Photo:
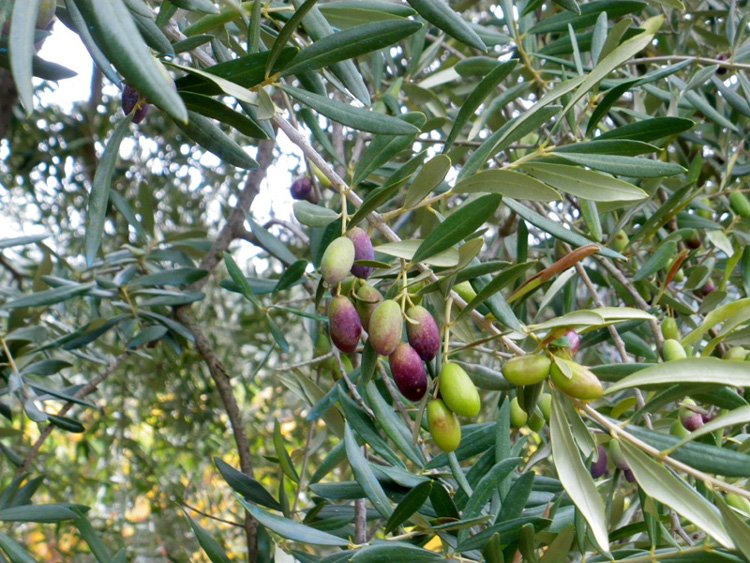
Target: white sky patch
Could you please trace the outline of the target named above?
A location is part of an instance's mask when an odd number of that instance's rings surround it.
[[[34,103],[46,106],[56,105],[63,111],[70,112],[74,104],[88,100],[90,93],[93,64],[91,57],[77,34],[58,21],[38,54],[43,58],[62,65],[76,72],[75,77],[51,84],[52,90],[40,92]],[[262,225],[273,218],[285,221],[294,221],[292,209],[293,200],[289,191],[293,178],[291,171],[298,168],[302,158],[302,152],[287,139],[283,133],[279,133],[277,140],[277,156],[268,173],[252,206],[252,212],[256,222]],[[29,218],[0,222],[0,238],[37,234],[44,231],[35,218]],[[210,220],[217,220],[221,204],[215,199],[206,203]],[[242,258],[248,259],[257,254],[257,249],[249,245],[242,245]],[[126,155],[134,150],[134,143],[126,139],[121,148],[121,154]],[[105,79],[105,95],[117,95],[114,87]],[[216,158],[208,153],[203,160],[210,165]],[[256,153],[254,148],[249,146],[245,149],[252,154]],[[99,147],[103,146],[104,139],[100,139]],[[273,227],[272,231],[277,232],[278,227]],[[41,80],[35,79],[39,85]]]

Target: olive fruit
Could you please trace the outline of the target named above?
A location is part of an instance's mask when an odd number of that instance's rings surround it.
[[[293,199],[298,200],[309,200],[313,191],[313,184],[310,178],[305,176],[303,176],[294,180],[290,188],[290,193]]]
[[[688,431],[692,432],[698,429],[704,425],[703,418],[700,413],[695,412],[683,418],[682,419],[682,424]]]
[[[405,312],[408,318],[406,326],[408,341],[424,361],[431,361],[437,354],[441,345],[439,328],[435,320],[428,310],[421,306],[417,305],[410,308]]]
[[[750,217],[750,202],[744,194],[738,190],[730,194],[729,199],[730,207],[735,214],[743,218]]]
[[[610,440],[608,450],[616,467],[624,471],[630,468],[629,467],[622,453],[619,441],[615,440]]]
[[[329,320],[329,328],[331,339],[338,349],[346,353],[350,353],[355,350],[359,341],[361,335],[362,327],[359,315],[352,302],[346,296],[336,296],[329,303],[327,311]]]
[[[662,356],[666,362],[687,358],[687,355],[683,347],[680,342],[674,339],[667,339],[664,343],[662,351]]]
[[[600,398],[603,394],[603,388],[599,380],[594,373],[586,367],[579,364],[574,361],[560,358],[551,364],[550,375],[552,380],[559,389],[568,395],[575,398],[585,400],[594,400]],[[566,373],[559,367],[558,362],[563,363],[570,373],[571,377],[567,377]]]
[[[399,305],[396,301],[388,299],[382,302],[376,307],[371,316],[368,325],[369,341],[375,351],[380,355],[387,356],[394,352],[397,346],[401,341],[403,323],[401,309]]]
[[[354,260],[373,260],[375,256],[373,246],[369,236],[365,230],[358,227],[354,227],[348,231],[347,236],[354,244],[355,254]],[[351,268],[351,272],[356,278],[366,279],[371,275],[373,268],[368,266],[354,265]]]
[[[748,350],[742,347],[736,346],[730,348],[724,356],[724,359],[731,360],[740,361],[744,361],[748,354]]]
[[[382,294],[375,288],[365,283],[360,286],[354,293],[355,301],[355,305],[359,313],[363,328],[369,333],[369,322],[373,312],[383,300]]]
[[[476,387],[467,374],[460,366],[454,363],[444,362],[444,363],[439,375],[439,384],[440,394],[443,400],[448,407],[459,416],[470,417],[474,417],[479,414],[481,407],[481,401]]]
[[[725,495],[725,499],[728,505],[738,510],[743,512],[748,515],[750,515],[750,501],[744,497],[741,496],[735,493],[729,493]]]
[[[530,430],[536,433],[538,433],[543,429],[545,424],[545,420],[538,408],[535,408],[532,413],[528,420],[527,424]]]
[[[546,421],[549,422],[551,415],[552,398],[551,394],[547,393],[543,393],[539,399],[538,404],[540,410]]]
[[[629,244],[629,238],[624,230],[618,230],[612,238],[611,246],[615,251],[620,252],[626,249]]]
[[[401,394],[408,399],[412,401],[418,401],[423,397],[427,389],[428,382],[425,367],[423,362],[419,355],[413,347],[406,343],[400,343],[389,357],[389,363],[392,375]]]
[[[664,339],[668,339],[679,340],[680,336],[678,326],[676,320],[672,317],[665,317],[661,324],[661,329],[662,335]]]
[[[446,452],[454,451],[459,445],[461,438],[461,427],[456,414],[451,411],[441,399],[433,399],[428,403],[427,410],[428,426],[434,443],[442,450]]]
[[[470,282],[467,280],[453,286],[453,290],[465,301],[468,303],[472,301],[476,296],[476,292]]]
[[[681,420],[675,420],[670,427],[670,434],[680,439],[684,439],[690,435],[690,432],[686,429]]]
[[[354,245],[350,239],[342,236],[333,240],[324,251],[320,264],[320,271],[327,284],[332,287],[344,280],[351,270],[354,261],[355,253]]]
[[[690,229],[687,234],[682,238],[686,246],[690,249],[696,249],[700,248],[701,244],[701,239],[696,229]]]
[[[521,428],[526,425],[528,419],[528,415],[525,410],[521,407],[517,397],[514,397],[510,404],[510,425],[516,428]]]
[[[502,370],[503,374],[506,380],[512,384],[519,386],[532,385],[544,381],[550,373],[551,360],[545,355],[538,354],[536,355],[529,355],[511,358],[504,363]]]
[[[590,468],[590,474],[594,479],[608,475],[608,458],[606,448],[600,444],[597,449],[597,457],[595,461],[592,461]]]
[[[150,107],[141,97],[138,91],[125,83],[121,98],[121,105],[123,110],[126,115],[132,115],[132,122],[136,124],[140,123],[147,115],[149,113]]]

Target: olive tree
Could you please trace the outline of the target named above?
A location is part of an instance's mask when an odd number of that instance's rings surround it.
[[[223,0],[21,0],[2,3],[2,104],[13,116],[1,123],[3,204],[15,222],[41,221],[50,234],[0,239],[0,354],[3,473],[0,547],[11,562],[55,557],[123,561],[142,553],[125,511],[147,490],[164,560],[187,560],[202,551],[210,560],[297,561],[743,561],[750,557],[750,465],[746,387],[750,385],[750,203],[746,197],[750,124],[750,43],[747,1],[651,0],[464,0],[293,0],[289,2]],[[96,65],[90,100],[70,114],[39,102],[38,91],[63,87],[71,71],[38,55],[39,46],[62,24],[77,33]],[[27,541],[30,529],[74,544],[45,551]],[[252,207],[264,190],[274,201],[270,220]]]

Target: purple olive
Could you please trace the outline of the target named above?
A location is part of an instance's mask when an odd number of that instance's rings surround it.
[[[148,114],[151,106],[149,104],[143,103],[142,105],[138,106],[133,115],[132,121],[134,124],[138,124],[142,122]]]
[[[358,227],[354,227],[347,232],[347,237],[353,242],[355,249],[355,261],[360,260],[373,260],[375,256],[373,246],[369,236],[365,230]],[[353,265],[350,272],[357,278],[366,279],[372,274],[373,268],[365,266]]]
[[[404,397],[412,401],[418,401],[423,397],[427,389],[427,377],[425,367],[423,362],[416,350],[406,343],[400,343],[389,357],[389,363],[393,377],[397,386]]]
[[[290,190],[292,198],[298,200],[308,200],[313,190],[313,184],[310,178],[303,176],[296,179],[292,184]]]
[[[590,471],[591,475],[594,479],[608,475],[608,459],[607,452],[604,446],[599,445],[597,449],[597,459],[591,463]]]
[[[140,95],[137,90],[125,83],[122,93],[121,104],[123,111],[128,116],[133,110],[139,101],[140,99]]]
[[[431,361],[437,354],[441,345],[440,336],[440,332],[436,321],[426,308],[418,305],[410,308],[406,311],[407,318],[417,322],[415,324],[408,320],[406,325],[408,341],[424,361]]]
[[[636,481],[635,477],[631,469],[627,468],[623,470],[623,474],[627,482],[632,483]]]
[[[346,297],[342,296],[337,296],[332,299],[328,306],[329,329],[332,341],[336,346],[340,350],[346,353],[350,353],[355,351],[360,339],[362,327],[359,315],[353,303]]]
[[[698,429],[704,425],[703,416],[699,413],[695,412],[683,418],[682,421],[683,426],[689,431],[692,432]]]

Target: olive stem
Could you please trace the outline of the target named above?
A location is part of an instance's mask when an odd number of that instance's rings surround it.
[[[629,433],[619,426],[611,421],[587,404],[581,405],[579,402],[579,408],[590,418],[602,426],[615,438],[620,438],[660,461],[695,478],[724,491],[734,493],[750,500],[750,491],[741,488],[707,474],[668,456]]]

